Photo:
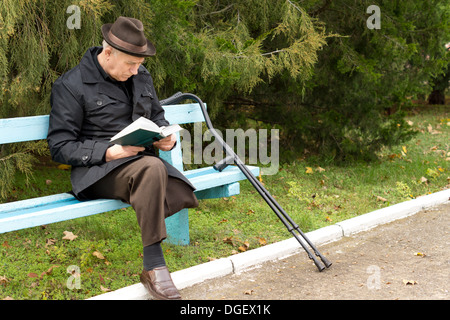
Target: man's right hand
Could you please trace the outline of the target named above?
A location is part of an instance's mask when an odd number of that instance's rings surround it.
[[[107,162],[118,159],[137,155],[140,152],[144,151],[145,149],[144,147],[130,146],[123,146],[115,144],[107,149],[106,151],[105,158],[106,162]]]

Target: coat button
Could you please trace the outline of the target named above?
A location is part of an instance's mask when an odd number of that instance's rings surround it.
[[[102,105],[102,101],[100,100],[98,100],[97,103],[97,105],[101,106]]]
[[[88,160],[89,156],[88,158],[88,155],[83,155],[82,157],[82,161],[84,161]]]

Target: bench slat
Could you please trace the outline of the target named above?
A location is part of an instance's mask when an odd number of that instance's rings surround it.
[[[165,118],[172,124],[182,124],[200,122],[205,122],[204,116],[198,103],[192,104],[185,104],[162,106],[165,111]]]
[[[71,195],[66,193],[8,203],[0,204],[0,233],[6,232],[58,222],[128,207],[129,205],[118,200],[102,199],[87,201],[78,201]],[[239,188],[235,185],[236,181],[246,179],[237,167],[230,166],[221,172],[217,172],[211,167],[197,169],[186,172],[186,175],[197,189],[196,192],[200,198],[208,198],[228,196],[239,192]],[[251,172],[257,176],[259,173],[259,168],[248,166]]]
[[[100,199],[85,202],[81,202],[76,200],[71,201],[72,204],[59,206],[43,210],[28,210],[23,211],[18,214],[12,216],[10,215],[13,213],[5,214],[9,216],[0,219],[0,233],[38,226],[63,221],[78,218],[122,208],[130,206],[118,200],[112,200]]]
[[[49,119],[49,115],[43,115],[41,116],[37,116],[23,117],[0,119],[0,144],[12,143],[37,140],[46,139],[48,131]],[[166,119],[173,124],[180,124],[198,122],[204,122],[204,117],[199,104],[188,104],[164,106],[166,113]]]
[[[4,214],[12,211],[16,211],[25,210],[31,208],[43,206],[54,203],[65,202],[73,200],[74,196],[68,193],[63,193],[47,196],[23,200],[7,203],[0,204],[0,218]]]
[[[0,144],[11,143],[35,140],[46,139],[48,129],[49,115],[44,115],[40,116],[24,117],[16,118],[0,119]]]
[[[208,189],[196,191],[195,192],[197,199],[215,199],[219,198],[228,197],[239,194],[240,192],[240,184],[239,182],[235,182],[226,185],[215,187]]]
[[[238,167],[233,166],[229,166],[221,172],[215,171],[213,167],[209,167],[200,169],[196,169],[184,172],[185,175],[199,191],[242,180],[246,179],[244,175]],[[259,167],[247,166],[247,167],[255,176],[259,175]]]

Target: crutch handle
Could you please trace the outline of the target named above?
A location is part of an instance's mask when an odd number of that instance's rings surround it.
[[[182,92],[178,92],[173,95],[163,100],[160,100],[160,103],[162,106],[172,104],[181,100],[183,95]]]
[[[215,170],[220,172],[225,169],[228,165],[233,163],[234,157],[235,156],[230,155],[228,156],[216,163],[213,167]]]

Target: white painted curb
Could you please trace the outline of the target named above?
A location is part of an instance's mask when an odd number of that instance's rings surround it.
[[[283,258],[304,251],[294,237],[292,238],[269,245],[238,254],[216,260],[171,273],[172,278],[176,287],[180,290],[204,281],[210,279],[244,271],[256,267],[264,262]],[[368,230],[382,224],[388,223],[392,221],[410,216],[424,209],[445,203],[450,200],[450,189],[442,191],[397,204],[359,216],[310,232],[305,235],[317,246],[338,240],[342,238],[359,232]],[[142,300],[151,298],[142,284],[138,283],[118,290],[89,298],[88,300]]]
[[[381,209],[353,218],[338,223],[336,224],[342,228],[344,237],[355,233],[368,230],[378,225],[386,223],[412,215],[424,209],[443,203],[450,200],[450,188],[439,192],[424,196],[411,200],[397,204]]]

